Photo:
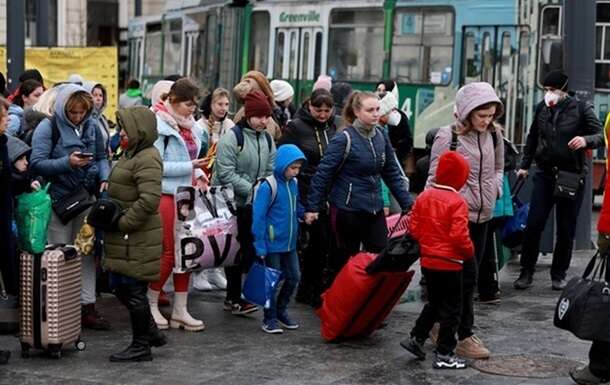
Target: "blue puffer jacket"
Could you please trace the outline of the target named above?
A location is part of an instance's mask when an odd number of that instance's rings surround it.
[[[185,142],[178,131],[171,126],[157,115],[157,122],[158,138],[154,144],[161,156],[163,163],[162,193],[167,194],[174,195],[177,187],[182,186],[192,186],[193,178],[197,178],[203,175],[202,169],[193,169],[192,162]],[[194,123],[192,130],[193,137],[197,145],[197,153],[199,154],[202,146],[207,149],[207,131],[202,129],[198,123]]]
[[[265,256],[271,252],[286,252],[295,250],[298,236],[298,219],[303,217],[304,210],[298,198],[298,188],[296,178],[289,180],[285,178],[284,174],[289,165],[299,160],[305,161],[305,154],[295,145],[288,144],[280,146],[277,152],[274,170],[274,176],[277,182],[277,191],[275,200],[271,202],[272,194],[270,185],[266,182],[261,183],[256,192],[253,204],[253,219],[252,230],[254,238],[254,245],[258,256]]]
[[[320,212],[329,186],[330,188],[330,203],[337,208],[350,211],[361,211],[371,213],[375,213],[383,209],[383,203],[381,191],[381,179],[383,179],[403,210],[407,210],[412,204],[413,200],[407,189],[407,185],[401,174],[388,136],[377,127],[372,138],[366,137],[355,128],[351,126],[345,129],[351,138],[351,149],[343,166],[339,169],[343,160],[347,139],[344,133],[335,135],[332,139],[312,181],[308,195],[307,212]]]
[[[10,104],[8,111],[8,117],[7,134],[17,137],[22,133],[23,108],[15,104]]]
[[[52,141],[52,122],[48,119],[44,119],[35,129],[32,140],[32,151],[30,162],[33,173],[44,177],[51,182],[49,192],[53,200],[60,199],[67,195],[76,192],[83,186],[91,193],[95,192],[100,182],[108,179],[110,168],[107,160],[103,138],[99,131],[96,123],[90,119],[91,112],[84,118],[78,127],[80,136],[76,132],[77,127],[66,117],[65,106],[71,95],[77,92],[86,92],[83,87],[73,84],[67,84],[60,87],[55,104],[55,112],[54,116],[60,135],[58,141],[54,147]],[[87,166],[80,168],[72,168],[69,162],[69,155],[76,151],[94,154],[94,158]]]

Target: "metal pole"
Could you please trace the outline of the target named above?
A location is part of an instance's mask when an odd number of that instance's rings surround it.
[[[7,77],[8,80],[7,87],[10,93],[18,86],[18,78],[24,70],[24,63],[25,49],[24,45],[25,37],[25,2],[21,0],[8,0],[6,4],[7,24],[7,68],[8,72]]]
[[[38,0],[36,6],[36,46],[49,46],[49,0]]]

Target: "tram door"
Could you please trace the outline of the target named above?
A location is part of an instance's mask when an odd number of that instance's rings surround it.
[[[311,92],[314,83],[321,71],[322,46],[323,38],[323,31],[322,27],[298,27],[293,28],[277,28],[275,38],[275,48],[273,72],[274,79],[283,79],[289,82],[293,85],[295,92],[294,101],[296,105],[308,97]]]
[[[507,136],[513,143],[520,144],[525,141],[526,103],[527,96],[526,81],[527,66],[529,59],[529,27],[512,25],[510,26],[464,26],[463,31],[461,84],[466,84],[477,81],[484,81],[490,83],[495,89],[505,106],[505,115],[502,122]]]

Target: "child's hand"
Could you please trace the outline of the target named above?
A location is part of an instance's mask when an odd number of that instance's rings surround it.
[[[196,179],[196,186],[200,191],[205,192],[208,190],[209,182],[209,180],[205,174]]]
[[[41,185],[39,181],[35,180],[33,182],[32,180],[30,187],[31,185],[32,190],[37,191],[41,188]]]
[[[309,225],[313,223],[314,221],[318,219],[318,213],[316,213],[306,212],[304,215],[304,219],[305,223]]]

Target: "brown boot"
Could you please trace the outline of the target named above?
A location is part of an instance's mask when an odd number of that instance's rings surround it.
[[[490,356],[490,352],[483,343],[476,335],[473,335],[458,342],[455,351],[457,355],[463,358],[476,359],[488,359]]]
[[[82,305],[82,316],[81,320],[82,324],[82,328],[97,330],[110,330],[111,328],[109,322],[102,317],[95,309],[95,304],[88,304],[86,305]]]

